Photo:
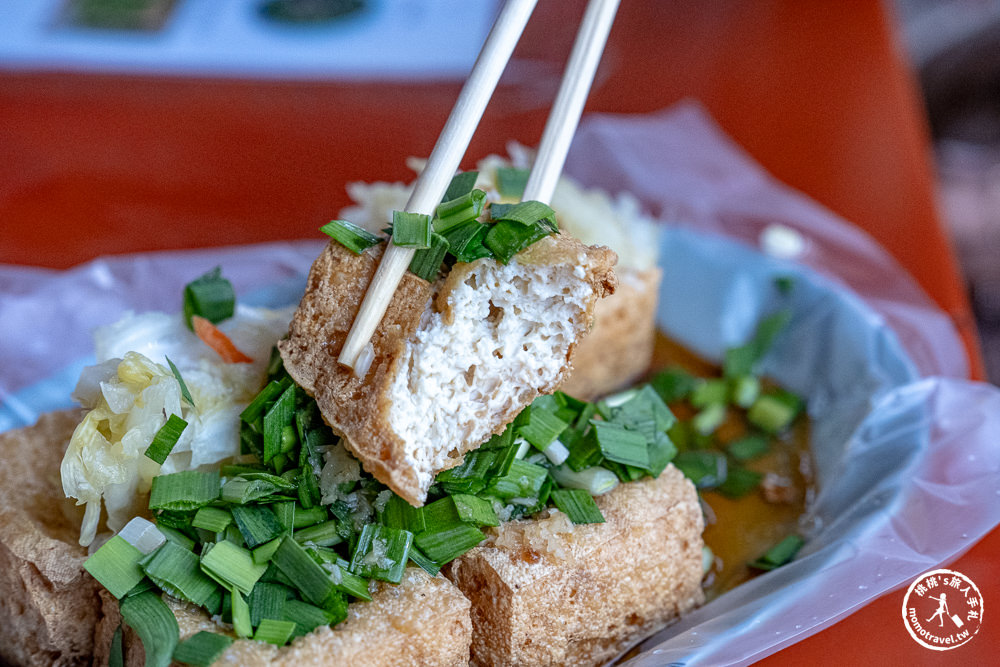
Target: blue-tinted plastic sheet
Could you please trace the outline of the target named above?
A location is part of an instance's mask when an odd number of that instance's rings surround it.
[[[956,379],[965,373],[964,354],[951,323],[871,239],[806,198],[773,181],[736,148],[694,106],[643,117],[597,117],[582,125],[568,166],[585,181],[635,192],[647,207],[667,220],[661,259],[664,275],[658,321],[665,331],[704,356],[717,359],[725,347],[747,340],[760,316],[777,307],[774,277],[794,275],[793,319],[765,361],[765,372],[808,397],[819,493],[801,527],[809,540],[794,563],[740,585],[649,640],[631,664],[647,666],[675,663],[710,665],[746,664],[826,627],[874,598],[955,557],[1000,522],[1000,393],[992,386]],[[70,406],[69,394],[83,365],[91,361],[91,330],[132,310],[178,310],[182,285],[219,264],[245,303],[282,306],[298,299],[308,267],[323,244],[318,241],[103,258],[63,272],[0,265],[0,431],[30,424],[43,412]],[[798,264],[766,257],[751,249],[757,228],[740,215],[779,221],[805,234],[809,249]]]

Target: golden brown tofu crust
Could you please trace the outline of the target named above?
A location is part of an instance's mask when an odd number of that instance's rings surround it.
[[[94,640],[94,628],[99,617],[98,584],[82,568],[88,551],[77,543],[83,510],[64,497],[59,476],[61,458],[80,416],[78,410],[43,415],[35,426],[0,434],[0,604],[0,661],[23,666],[81,665],[90,664]]]
[[[326,665],[349,665],[353,667],[460,667],[468,664],[471,629],[468,600],[448,581],[441,576],[433,577],[418,568],[408,568],[399,586],[377,582],[371,588],[372,602],[353,601],[348,609],[348,619],[333,628],[323,627],[282,647],[250,640],[236,640],[214,664],[244,667],[320,667]],[[165,598],[178,620],[182,641],[200,631],[223,632],[202,609],[169,598]],[[107,651],[120,618],[117,601],[105,591],[101,591],[107,620],[101,629],[96,659],[106,659]],[[123,634],[126,667],[142,667],[146,657],[141,643],[131,630]]]
[[[388,422],[391,403],[387,397],[392,379],[399,371],[399,357],[428,307],[443,307],[452,285],[461,280],[475,264],[458,265],[434,286],[407,271],[373,337],[374,360],[366,377],[360,379],[351,371],[336,361],[385,248],[381,244],[358,256],[334,241],[328,244],[310,270],[306,292],[292,320],[288,338],[278,344],[287,371],[316,401],[325,420],[344,440],[345,446],[361,461],[363,468],[413,505],[422,505],[425,494],[413,469],[406,463],[405,446]],[[608,248],[586,246],[569,236],[557,235],[541,240],[518,255],[518,262],[526,264],[577,264],[582,254],[588,260],[584,278],[594,290],[586,316],[590,324],[598,299],[614,292],[617,282],[612,269],[618,257]],[[524,405],[520,405],[494,419],[493,432],[500,432]],[[458,445],[450,466],[460,465],[463,454],[481,444],[477,442]],[[554,390],[556,382],[524,394],[529,402],[540,392]],[[569,372],[574,346],[570,346],[559,381]]]
[[[384,245],[378,245],[358,256],[335,241],[331,241],[314,263],[309,273],[306,291],[290,324],[289,336],[278,345],[286,369],[296,382],[315,398],[322,415],[332,429],[344,437],[344,444],[361,462],[368,472],[407,499],[419,496],[419,483],[413,470],[400,464],[404,444],[388,425],[388,412],[391,406],[386,396],[402,350],[431,299],[431,284],[409,272],[405,274],[386,313],[371,339],[375,355],[367,376],[360,378],[336,361],[384,250]]]
[[[703,518],[693,484],[671,465],[657,478],[623,484],[596,500],[607,522],[569,527],[564,516],[507,523],[494,530],[492,540],[454,561],[447,575],[472,601],[473,628],[472,665],[599,665],[619,655],[625,649],[703,602],[702,579]]]
[[[574,354],[572,374],[558,389],[576,397],[592,400],[632,385],[648,371],[654,349],[656,329],[655,318],[662,271],[655,267],[644,271],[616,268],[619,282],[614,294],[597,302],[592,330],[579,344]]]

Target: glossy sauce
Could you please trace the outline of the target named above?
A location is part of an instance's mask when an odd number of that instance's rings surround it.
[[[781,502],[768,501],[762,488],[737,499],[731,499],[713,491],[705,491],[700,494],[705,505],[706,523],[704,539],[716,557],[714,566],[704,581],[708,601],[758,574],[746,564],[759,557],[786,536],[800,531],[799,522],[815,489],[811,469],[811,458],[808,446],[808,420],[801,417],[787,433],[773,441],[770,451],[761,457],[746,463],[746,468],[765,474],[771,473],[789,483],[773,490],[772,497],[781,496]],[[658,332],[651,367],[653,373],[669,366],[679,366],[698,377],[717,377],[721,374],[718,367],[700,358]],[[743,435],[745,428],[740,418],[731,414],[717,432],[720,441],[727,442]],[[689,407],[670,405],[676,415],[684,421],[692,416]]]

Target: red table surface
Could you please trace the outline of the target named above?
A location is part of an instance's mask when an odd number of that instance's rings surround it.
[[[459,90],[460,82],[277,82],[61,73],[0,72],[0,262],[64,268],[103,254],[316,237],[316,228],[349,202],[343,186],[352,180],[410,180],[404,158],[428,154]],[[647,2],[623,0],[587,109],[592,111],[638,113],[658,110],[688,96],[700,99],[728,133],[773,174],[865,229],[904,265],[940,307],[952,316],[966,344],[974,379],[983,377],[975,328],[957,265],[937,213],[925,119],[915,86],[882,3],[873,1],[805,2],[797,0]],[[536,145],[583,7],[583,0],[543,0],[469,149],[466,167],[489,152],[502,152],[508,139]],[[950,652],[933,652],[918,646],[906,633],[900,618],[902,591],[895,591],[854,613],[834,626],[767,659],[762,664],[989,664],[1000,638],[997,622],[988,619],[973,642]],[[995,531],[952,565],[979,583],[987,603],[1000,599],[1000,532]]]

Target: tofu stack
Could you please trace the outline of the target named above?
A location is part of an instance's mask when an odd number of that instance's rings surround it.
[[[316,400],[323,417],[367,470],[412,505],[422,506],[436,474],[461,463],[464,454],[499,432],[539,394],[554,391],[569,375],[574,350],[592,325],[596,302],[616,289],[615,252],[601,246],[587,246],[564,234],[544,238],[515,256],[507,266],[489,258],[459,264],[433,284],[407,272],[372,339],[373,362],[363,378],[336,361],[381,256],[381,244],[358,255],[331,241],[311,268],[305,294],[292,321],[288,338],[278,344],[286,370]]]

